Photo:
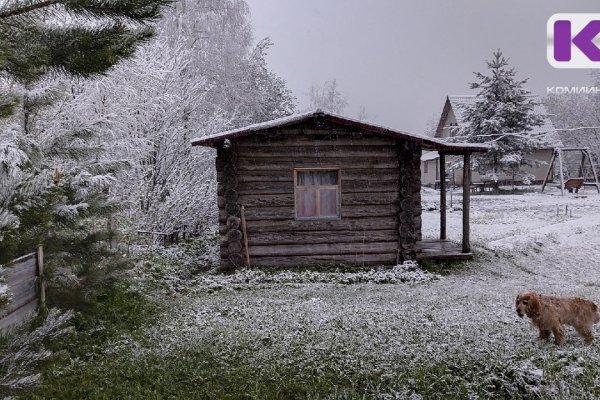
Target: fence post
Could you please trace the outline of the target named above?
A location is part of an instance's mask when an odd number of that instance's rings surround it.
[[[40,307],[45,306],[46,297],[45,290],[45,280],[43,276],[44,272],[44,264],[43,245],[39,245],[37,251],[37,259],[38,273],[40,289],[39,298],[39,303]]]

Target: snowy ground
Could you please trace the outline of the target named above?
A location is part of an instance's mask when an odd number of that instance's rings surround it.
[[[561,197],[558,191],[520,195],[477,195],[472,197],[472,239],[476,258],[442,276],[411,270],[408,279],[330,278],[326,275],[282,275],[275,279],[251,272],[228,278],[197,277],[195,285],[174,300],[172,311],[149,333],[151,345],[144,345],[140,353],[170,353],[207,345],[222,358],[224,365],[242,360],[257,368],[257,374],[269,380],[292,369],[298,377],[330,373],[351,379],[367,374],[377,378],[356,384],[369,395],[380,398],[429,397],[438,390],[455,391],[454,395],[474,398],[497,397],[594,398],[600,394],[600,340],[588,348],[572,330],[568,330],[566,344],[561,347],[537,341],[536,332],[526,319],[519,319],[514,310],[514,298],[520,290],[531,289],[551,294],[586,296],[600,303],[600,195],[589,189],[583,195]],[[426,211],[423,216],[425,238],[438,235],[439,215],[437,211]],[[460,242],[461,210],[454,210],[448,213],[448,237]],[[424,188],[423,201],[435,206],[440,192]],[[453,197],[454,206],[461,204],[456,193]],[[595,331],[600,339],[600,326]]]

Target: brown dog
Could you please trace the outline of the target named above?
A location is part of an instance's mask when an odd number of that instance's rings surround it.
[[[560,344],[564,343],[564,324],[573,326],[579,335],[584,338],[585,344],[591,344],[593,340],[593,324],[600,322],[600,316],[597,305],[589,300],[577,297],[559,297],[542,295],[535,292],[521,292],[516,299],[516,308],[517,314],[521,317],[527,315],[535,326],[539,329],[539,336],[541,339],[548,340],[552,332],[556,344]]]

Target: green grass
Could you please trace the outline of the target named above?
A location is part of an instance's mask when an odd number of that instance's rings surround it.
[[[399,360],[384,373],[358,369],[341,365],[335,355],[321,358],[309,368],[271,368],[252,363],[250,355],[243,349],[224,358],[217,349],[206,346],[200,349],[173,353],[164,356],[152,355],[134,357],[124,354],[68,368],[55,368],[45,374],[45,384],[23,394],[22,399],[232,399],[357,399],[408,398],[413,392],[427,399],[467,399],[476,394],[479,398],[498,399],[549,399],[554,397],[537,393],[534,385],[520,378],[509,366],[494,364],[492,360],[474,360],[467,356],[422,365],[416,368],[408,368],[409,360]],[[588,387],[598,378],[596,368],[588,368],[578,381]],[[548,366],[560,372],[560,363],[555,359],[556,364]],[[566,394],[555,398],[570,398]]]
[[[477,327],[459,326],[457,336],[449,337],[448,324],[452,322],[436,309],[416,302],[402,304],[400,292],[419,292],[433,282],[412,289],[408,286],[338,285],[288,285],[237,292],[225,290],[215,294],[196,293],[171,302],[162,298],[160,307],[146,296],[116,286],[98,297],[99,301],[75,318],[76,333],[50,345],[57,355],[42,370],[42,384],[17,393],[24,399],[398,399],[419,395],[424,399],[579,399],[600,397],[600,357],[597,349],[575,347],[560,348],[530,340],[514,340],[514,332],[504,330],[507,325],[493,318],[481,331],[473,332]],[[473,263],[426,263],[421,268],[448,276],[448,281],[478,266]],[[525,362],[544,371],[543,381],[536,382],[518,370]],[[456,303],[456,319],[469,312],[464,307],[477,299],[477,294],[465,292],[465,302]],[[480,253],[475,261],[488,263],[497,259],[492,253]],[[158,270],[168,267],[167,263],[151,266]],[[581,368],[578,373],[571,373],[568,367]]]

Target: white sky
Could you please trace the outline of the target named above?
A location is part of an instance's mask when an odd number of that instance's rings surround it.
[[[297,98],[300,111],[308,106],[308,91],[311,85],[336,78],[341,91],[350,101],[345,113],[351,117],[357,116],[359,107],[364,106],[371,120],[390,127],[418,133],[422,132],[431,118],[439,118],[447,94],[471,94],[468,83],[474,81],[473,71],[486,72],[484,61],[490,59],[493,51],[500,48],[519,72],[518,78],[529,78],[528,89],[545,97],[547,86],[577,86],[590,85],[589,70],[558,70],[550,66],[546,59],[546,22],[552,14],[564,12],[600,12],[599,0],[414,0],[247,0],[251,10],[256,40],[269,36],[275,42],[268,55],[269,68],[286,80]]]

